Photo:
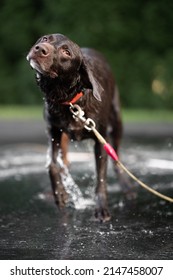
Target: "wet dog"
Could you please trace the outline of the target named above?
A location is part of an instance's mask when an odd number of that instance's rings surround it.
[[[57,160],[57,156],[61,149],[63,158],[65,164],[67,164],[67,154],[68,138],[79,141],[88,138],[92,138],[95,142],[94,150],[96,163],[97,181],[95,193],[96,195],[96,200],[95,217],[101,221],[106,221],[110,219],[110,214],[108,209],[106,180],[107,168],[107,155],[103,147],[93,133],[86,130],[80,121],[76,122],[73,117],[69,109],[69,104],[71,103],[79,105],[85,113],[85,117],[93,119],[97,129],[105,139],[111,138],[113,146],[117,153],[122,133],[122,124],[121,120],[119,98],[117,88],[109,65],[102,54],[92,49],[86,48],[81,48],[65,36],[61,34],[52,34],[41,37],[33,46],[27,56],[27,59],[32,67],[36,72],[36,79],[39,86],[45,97],[45,119],[47,123],[49,143],[50,162],[48,168],[54,197],[57,204],[61,209],[66,203],[68,197],[62,182],[62,176],[63,169]],[[125,181],[123,173],[117,170],[122,183]]]

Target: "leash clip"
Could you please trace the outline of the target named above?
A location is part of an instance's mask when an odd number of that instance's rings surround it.
[[[93,130],[96,126],[95,122],[90,118],[89,118],[87,119],[86,119],[85,123],[84,128],[89,131]]]
[[[95,127],[96,126],[94,121],[90,118],[87,118],[87,119],[84,117],[85,113],[81,108],[80,106],[76,104],[74,106],[71,102],[70,105],[70,110],[72,114],[74,119],[77,121],[81,120],[84,124],[84,128],[89,131],[93,130]]]
[[[71,102],[70,105],[70,110],[73,116],[73,117],[76,121],[81,120],[83,122],[87,121],[86,120],[86,118],[84,116],[85,113],[84,112],[79,105],[75,104],[74,106]]]

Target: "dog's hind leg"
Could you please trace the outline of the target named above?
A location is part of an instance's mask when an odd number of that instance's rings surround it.
[[[118,93],[116,93],[111,107],[109,122],[110,126],[109,136],[110,136],[113,147],[118,155],[119,153],[119,148],[122,136],[123,128],[121,117],[121,116]],[[121,186],[126,198],[129,199],[133,199],[135,196],[136,198],[136,193],[134,192],[134,188],[129,177],[128,176],[122,169],[115,164],[114,167],[119,180]]]

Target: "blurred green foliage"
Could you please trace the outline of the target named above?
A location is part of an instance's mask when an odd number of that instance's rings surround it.
[[[34,74],[31,70],[26,59],[26,55],[30,48],[41,35],[52,33],[62,33],[81,46],[88,46],[99,50],[104,53],[111,65],[118,85],[121,97],[121,101],[124,107],[141,108],[162,108],[173,109],[173,38],[172,34],[173,26],[173,2],[170,0],[120,0],[94,0],[90,1],[72,0],[1,0],[0,17],[0,37],[1,41],[0,46],[0,104],[39,104],[42,100],[42,96],[37,87],[33,78]]]

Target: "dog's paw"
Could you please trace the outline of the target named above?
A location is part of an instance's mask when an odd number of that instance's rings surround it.
[[[108,208],[107,201],[107,195],[105,193],[101,192],[99,192],[99,194],[98,192],[96,196],[96,200],[95,217],[96,219],[101,222],[106,222],[110,220],[111,218]]]
[[[129,189],[124,191],[123,194],[124,192],[124,196],[125,200],[130,201],[136,200],[137,196],[138,196],[137,191],[135,187],[133,187]]]
[[[95,217],[98,221],[102,223],[105,222],[109,221],[111,218],[111,216],[107,208],[96,208],[95,211]]]
[[[126,174],[123,174],[120,179],[120,183],[124,197],[127,200],[135,200],[137,197],[137,192],[136,188],[130,179],[130,178],[127,177]]]

